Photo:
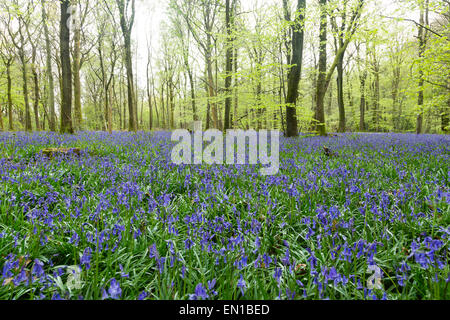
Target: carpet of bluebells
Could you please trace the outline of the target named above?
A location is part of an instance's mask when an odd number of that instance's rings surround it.
[[[450,299],[449,239],[450,231],[449,186],[450,136],[395,134],[349,134],[327,137],[281,138],[280,171],[276,176],[260,176],[258,166],[177,166],[170,162],[171,149],[170,133],[107,133],[84,132],[73,136],[44,133],[0,133],[0,299],[140,299],[228,299],[370,299],[406,300],[411,299]],[[46,158],[41,151],[47,148],[80,148],[83,152]],[[380,270],[381,280],[374,286],[374,272],[367,269],[375,266]],[[329,147],[337,156],[327,157],[322,146]]]

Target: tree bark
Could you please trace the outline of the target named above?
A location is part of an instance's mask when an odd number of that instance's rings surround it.
[[[11,70],[11,66],[12,60],[11,58],[6,65],[7,77],[7,91],[8,111],[9,131],[14,131],[13,114],[12,91],[12,85]]]
[[[49,126],[49,130],[55,132],[56,130],[55,107],[54,80],[52,70],[52,63],[51,58],[52,60],[51,46],[48,27],[47,25],[48,21],[47,12],[46,14],[44,0],[41,0],[42,12],[42,17],[44,30],[46,53],[46,67],[47,71],[48,93],[48,97],[49,119],[48,118]]]
[[[225,112],[224,129],[226,130],[231,129],[231,123],[230,119],[232,100],[232,87],[231,89],[232,82],[233,60],[233,42],[232,36],[234,25],[234,15],[233,11],[234,3],[230,3],[230,0],[226,0],[226,28],[227,32],[226,49],[226,67],[225,90],[226,95],[225,102]]]
[[[31,132],[32,130],[31,118],[29,100],[28,84],[27,65],[24,49],[23,50],[24,42],[23,38],[21,35],[22,46],[19,50],[19,55],[22,66],[22,70],[23,90],[25,109],[25,131]]]
[[[338,132],[342,133],[346,131],[346,117],[345,113],[344,94],[344,90],[343,86],[344,78],[343,80],[344,74],[343,66],[344,60],[344,55],[342,55],[342,57],[338,60],[337,69],[337,90],[338,98],[337,96],[338,101],[339,119],[339,125]]]
[[[286,134],[287,137],[293,137],[298,136],[298,127],[296,111],[296,106],[298,97],[299,85],[301,76],[303,55],[304,39],[304,28],[306,1],[304,0],[298,0],[297,5],[297,14],[293,28],[292,35],[293,33],[292,44],[292,55],[290,64],[293,65],[289,71],[288,78],[288,87],[286,101],[286,123],[287,127]]]
[[[417,134],[421,134],[423,130],[423,116],[424,94],[424,73],[422,65],[422,61],[419,61],[419,80],[418,103],[419,113],[417,117],[416,132]],[[423,59],[426,47],[426,32],[423,26],[425,22],[425,15],[428,15],[428,0],[425,1],[425,8],[421,2],[420,7],[420,18],[419,23],[420,25],[418,29],[419,49],[419,60]]]
[[[4,131],[3,115],[3,112],[1,104],[0,105],[0,131]]]
[[[327,4],[327,0],[320,0],[320,34],[319,38],[320,44],[319,55],[317,87],[316,92],[316,109],[315,120],[316,122],[315,127],[317,132],[321,135],[326,135],[325,123],[324,104],[324,100],[327,89],[326,77],[327,65],[327,29],[328,25],[327,20],[327,14],[325,8]]]
[[[81,79],[80,75],[81,63],[81,29],[77,26],[74,31],[74,56],[73,67],[74,73],[73,77],[74,85],[74,128],[77,130],[81,130],[82,126],[82,119],[81,96]]]
[[[36,130],[40,132],[41,128],[39,120],[39,104],[40,100],[39,83],[39,78],[38,73],[36,67],[36,54],[35,49],[34,47],[33,54],[32,71],[34,86],[34,112],[35,120]]]
[[[135,93],[133,71],[133,67],[131,47],[131,33],[134,22],[135,10],[135,0],[120,0],[116,0],[116,3],[119,9],[120,17],[120,24],[124,40],[125,52],[125,63],[127,75],[128,104],[129,114],[129,131],[137,132],[137,111]],[[132,5],[132,15],[131,19],[127,24],[126,18],[125,1],[127,1],[127,7],[130,1],[131,1]]]
[[[70,4],[70,0],[60,0],[61,8],[60,33],[60,54],[62,73],[62,84],[61,93],[62,97],[61,106],[61,133],[65,133],[74,134],[72,123],[72,73],[70,57],[70,31],[68,27],[67,22],[70,18],[68,11]]]
[[[324,108],[324,98],[334,72],[340,60],[345,53],[348,46],[358,26],[358,21],[361,16],[365,0],[359,0],[347,25],[345,33],[343,36],[344,42],[337,52],[333,62],[327,73],[327,28],[328,24],[327,19],[327,12],[325,7],[327,4],[327,0],[319,0],[321,13],[320,32],[319,41],[320,39],[319,60],[319,65],[316,95],[316,103],[315,126],[317,132],[321,135],[325,136],[326,134]]]

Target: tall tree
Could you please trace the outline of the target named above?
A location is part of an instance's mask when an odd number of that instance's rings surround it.
[[[343,44],[336,53],[335,57],[333,62],[327,72],[327,35],[328,19],[327,0],[319,0],[320,8],[320,30],[319,39],[320,43],[319,56],[319,66],[316,93],[316,104],[315,117],[314,117],[316,129],[320,135],[326,135],[324,104],[325,96],[334,72],[339,62],[342,58],[356,31],[359,25],[359,21],[361,16],[365,0],[357,0],[348,24],[345,29],[345,33],[343,37],[345,39]]]
[[[82,127],[83,121],[81,99],[82,90],[81,85],[81,69],[90,52],[95,45],[95,40],[83,50],[82,44],[82,37],[85,24],[89,13],[91,13],[92,5],[87,1],[76,0],[72,7],[74,11],[72,20],[73,26],[72,25],[73,35],[73,66],[74,110],[73,125],[76,130],[80,130]]]
[[[231,120],[232,94],[232,79],[234,51],[233,48],[234,16],[234,12],[235,4],[236,0],[226,0],[226,31],[227,35],[226,42],[226,64],[225,93],[226,91],[225,105],[224,130],[231,129]]]
[[[216,23],[216,17],[218,13],[219,1],[215,0],[205,0],[189,1],[183,4],[175,0],[171,2],[177,10],[184,18],[189,28],[192,35],[201,49],[205,59],[206,67],[206,83],[205,87],[208,95],[207,110],[207,127],[209,127],[210,108],[211,110],[214,129],[220,129],[219,117],[217,105],[215,98],[217,94],[217,84],[214,79],[213,66],[213,51],[214,47],[213,30]],[[195,4],[200,6],[201,10],[200,22],[193,16],[196,11]],[[205,34],[202,37],[199,33],[199,31]]]
[[[125,57],[125,64],[127,76],[128,105],[129,117],[129,131],[137,132],[137,102],[135,92],[136,92],[134,83],[132,54],[131,41],[131,35],[134,24],[136,11],[135,6],[135,0],[115,0],[119,12],[120,18],[120,25],[124,41]],[[114,15],[108,5],[108,1],[104,1],[112,17],[114,20]]]
[[[60,0],[61,17],[60,22],[60,53],[62,78],[61,81],[62,86],[61,89],[61,124],[60,133],[66,133],[73,134],[74,132],[72,124],[72,75],[70,51],[70,31],[68,22],[70,18],[70,14],[69,10],[70,4],[70,0]]]
[[[46,67],[48,91],[48,99],[49,117],[48,121],[50,130],[54,132],[56,131],[55,101],[54,84],[54,80],[52,68],[52,55],[50,39],[49,31],[48,26],[49,21],[45,6],[46,6],[46,0],[41,0],[42,17],[42,21],[44,30],[45,41],[46,57]]]
[[[429,5],[429,0],[419,0],[420,14],[420,19],[418,29],[419,53],[419,79],[418,88],[419,86],[418,95],[418,103],[419,113],[417,117],[416,132],[417,134],[421,134],[423,130],[423,116],[424,94],[424,71],[422,66],[423,62],[424,54],[426,49],[428,32],[427,27],[429,25],[428,21]]]
[[[301,76],[303,55],[304,41],[304,30],[305,16],[306,0],[298,0],[297,7],[296,17],[294,21],[292,33],[293,34],[292,43],[292,54],[290,63],[291,67],[288,76],[288,87],[286,101],[286,122],[287,128],[286,137],[294,137],[298,135],[298,128],[296,112],[296,105],[298,97],[298,89]],[[287,7],[287,0],[283,0],[284,7]]]
[[[344,62],[345,50],[344,53],[338,58],[336,67],[337,71],[337,94],[339,114],[339,125],[338,132],[345,132],[346,128],[345,108],[344,101],[344,90],[343,86],[344,80]],[[343,8],[340,9],[340,14],[336,13],[335,15],[333,11],[333,13],[330,20],[333,28],[335,41],[335,46],[336,54],[344,45],[347,14],[347,6],[348,0],[343,0]],[[337,22],[336,17],[339,14],[341,22],[339,26]]]
[[[23,13],[20,9],[20,4],[18,1],[14,1],[11,7],[7,7],[8,17],[7,28],[11,41],[18,50],[18,54],[22,69],[22,77],[23,91],[25,110],[25,130],[31,132],[32,128],[29,98],[28,79],[28,66],[29,58],[26,54],[26,47],[28,43],[28,38],[25,37],[25,26],[31,23],[31,12],[30,8],[32,4],[28,2],[27,7]],[[18,21],[18,28],[17,32],[13,32],[13,16],[17,17]],[[10,11],[13,10],[13,13]]]
[[[14,131],[13,114],[12,91],[12,82],[11,69],[14,59],[14,53],[11,47],[8,42],[6,34],[2,34],[0,50],[0,57],[6,70],[7,84],[7,99],[8,121],[8,131]]]

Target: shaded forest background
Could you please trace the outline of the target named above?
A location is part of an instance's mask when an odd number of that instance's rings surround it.
[[[142,7],[133,0],[63,0],[57,1],[35,0],[0,0],[0,131],[34,131],[47,130],[73,133],[82,130],[99,130],[111,132],[117,130],[168,130],[188,127],[192,121],[202,120],[205,128],[280,129],[291,137],[300,132],[381,132],[448,133],[450,101],[450,2],[446,0],[414,0],[392,1],[388,16],[383,2],[372,0],[292,0],[252,1],[252,10],[243,10],[242,0],[170,0],[158,2],[166,13],[159,35],[150,30],[135,30],[136,11]],[[148,46],[145,63],[140,58],[133,35],[145,33]],[[159,47],[152,46],[152,37],[159,37]]]

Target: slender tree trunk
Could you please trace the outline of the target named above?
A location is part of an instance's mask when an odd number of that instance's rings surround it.
[[[31,132],[32,130],[31,118],[29,100],[28,83],[27,66],[24,49],[23,50],[24,42],[23,37],[21,37],[22,39],[21,40],[22,46],[19,50],[19,54],[20,60],[22,64],[22,73],[23,87],[23,91],[25,107],[25,131]]]
[[[152,128],[153,120],[152,100],[152,98],[150,88],[150,74],[149,68],[151,64],[151,60],[150,49],[149,51],[147,65],[147,71],[146,69],[147,75],[147,95],[149,107],[149,131],[152,131],[153,127]],[[153,73],[152,76],[153,78]]]
[[[66,133],[73,134],[72,117],[72,73],[70,57],[70,31],[67,24],[68,19],[70,19],[70,15],[68,11],[70,4],[70,0],[60,0],[61,6],[60,36],[60,53],[62,73],[62,84],[61,93],[62,97],[61,106],[61,133]]]
[[[35,120],[36,130],[40,132],[41,128],[39,120],[39,104],[40,100],[39,85],[39,77],[35,66],[33,62],[32,75],[33,75],[34,87],[34,110]]]
[[[441,114],[441,126],[442,132],[448,134],[450,131],[450,126],[449,128],[450,121],[449,117],[450,105],[450,96],[447,101],[447,106],[444,106],[442,111]],[[450,86],[450,80],[449,82],[449,88]]]
[[[380,103],[380,71],[379,62],[375,60],[374,61],[374,71],[375,75],[374,86],[375,101],[374,108],[375,119],[376,131],[380,131],[380,120],[381,116]]]
[[[342,55],[342,57],[338,60],[337,69],[337,89],[338,97],[339,121],[339,125],[338,132],[342,133],[346,131],[346,117],[345,113],[344,94],[343,82],[344,72],[343,67],[344,59],[344,55]]]
[[[119,9],[120,17],[120,23],[123,36],[124,40],[125,52],[125,63],[127,75],[128,104],[129,114],[129,131],[137,132],[137,110],[135,93],[133,71],[133,66],[131,46],[131,33],[134,22],[135,10],[135,1],[131,0],[132,4],[132,17],[128,24],[126,20],[125,5],[125,1],[131,1],[129,0],[116,0],[116,3]]]
[[[215,88],[213,75],[212,64],[212,58],[211,51],[209,50],[206,56],[207,71],[208,79],[207,87],[208,91],[209,100],[208,104],[209,104],[212,110],[211,111],[212,115],[213,125],[215,129],[219,129],[218,111],[216,102],[211,100],[215,99]]]
[[[37,71],[36,60],[36,47],[33,43],[32,48],[32,73],[33,81],[34,101],[33,108],[35,119],[35,121],[36,131],[40,131],[41,129],[39,118],[39,104],[40,100],[39,83],[39,76]]]
[[[3,110],[1,104],[0,105],[0,131],[4,131],[3,115]]]
[[[55,132],[56,130],[55,107],[54,80],[52,69],[52,60],[51,46],[48,27],[47,25],[48,19],[45,9],[45,1],[41,0],[43,26],[44,30],[46,53],[46,67],[47,71],[48,93],[48,100],[49,116],[48,120],[49,124],[49,130]]]
[[[82,126],[82,119],[81,96],[81,81],[80,77],[81,61],[81,31],[79,27],[76,27],[74,31],[74,56],[73,67],[74,73],[73,77],[74,83],[74,128],[77,130],[81,130]]]
[[[360,92],[361,96],[360,101],[360,123],[359,127],[360,131],[366,131],[365,117],[366,103],[366,88],[367,70],[365,67],[361,76],[360,74]]]
[[[327,64],[327,25],[328,27],[327,18],[327,13],[325,9],[326,3],[327,5],[327,0],[319,0],[321,13],[320,16],[320,34],[319,39],[320,43],[319,56],[319,65],[316,96],[316,110],[315,119],[316,123],[315,127],[320,135],[326,135],[325,124],[324,104],[324,100],[327,88],[326,78]]]
[[[225,120],[224,129],[226,130],[231,129],[231,123],[230,118],[232,102],[232,87],[231,89],[232,82],[233,60],[233,41],[232,37],[234,16],[232,8],[235,5],[230,3],[230,0],[226,0],[226,21],[227,37],[226,44],[227,42],[226,51],[226,67],[225,90],[226,94],[225,103]]]
[[[154,79],[152,76],[152,88],[154,104],[154,108],[156,113],[156,128],[159,128],[160,124],[160,118],[159,114],[157,101],[156,97],[155,86]]]
[[[416,132],[417,134],[421,134],[423,130],[423,116],[424,94],[424,73],[422,65],[422,61],[419,61],[419,81],[418,86],[419,86],[418,97],[418,103],[419,113],[417,117]],[[428,0],[425,0],[425,5],[426,9],[422,3],[420,5],[420,17],[419,24],[420,24],[418,32],[419,46],[419,60],[423,58],[425,52],[426,46],[426,34],[425,29],[423,26],[425,23],[425,14],[428,14]]]
[[[6,64],[7,78],[7,91],[8,111],[9,131],[14,131],[13,114],[12,92],[12,88],[11,67],[11,63],[12,59]]]
[[[400,66],[396,65],[394,66],[393,67],[393,71],[392,90],[392,94],[391,92],[392,98],[392,106],[393,114],[392,112],[393,122],[393,126],[394,128],[398,128],[399,123],[398,118],[398,97],[400,81],[400,75],[401,73]]]

